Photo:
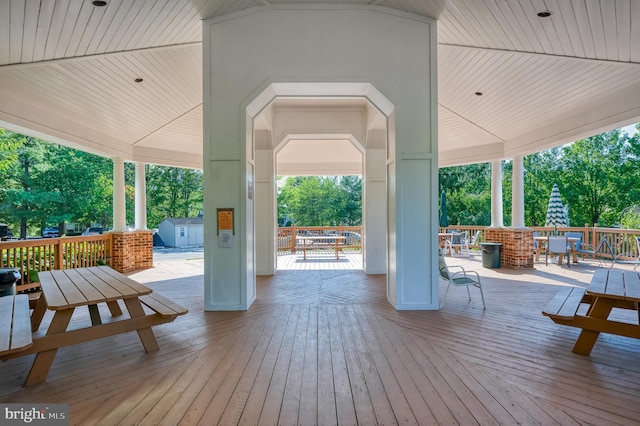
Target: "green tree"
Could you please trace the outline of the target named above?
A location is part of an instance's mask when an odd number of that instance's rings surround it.
[[[628,138],[625,134],[621,136],[619,130],[615,130],[575,142],[563,148],[559,163],[561,168],[564,172],[561,177],[562,185],[561,191],[570,203],[570,215],[571,223],[592,225],[598,223],[605,212],[609,210],[620,212],[626,204],[627,193],[622,175],[627,159],[626,153]]]
[[[297,225],[302,226],[322,226],[355,225],[361,224],[362,183],[361,178],[356,176],[330,177],[309,176],[305,177],[289,177],[281,187],[278,196],[278,223],[287,223],[286,217]]]
[[[154,227],[167,217],[196,217],[203,209],[203,178],[202,171],[182,168],[149,165],[146,172],[147,188],[147,195],[148,223],[150,227]]]

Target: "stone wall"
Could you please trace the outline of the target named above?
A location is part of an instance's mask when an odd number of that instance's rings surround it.
[[[486,228],[484,232],[484,242],[495,242],[502,243],[501,258],[501,266],[505,268],[518,269],[533,269],[534,250],[533,229],[496,228]]]
[[[111,261],[111,267],[120,272],[124,273],[140,269],[147,269],[153,267],[153,230],[145,231],[111,232],[112,238]]]

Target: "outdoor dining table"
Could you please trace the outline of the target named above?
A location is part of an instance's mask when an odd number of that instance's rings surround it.
[[[570,251],[572,255],[572,259],[573,263],[577,264],[578,262],[577,254],[575,244],[580,241],[580,238],[574,237],[568,237],[567,239],[570,246]],[[539,245],[543,243],[547,244],[548,240],[548,236],[533,236],[534,240],[538,242]],[[558,253],[558,259],[557,264],[560,265],[562,264],[564,253]],[[536,250],[536,261],[539,261],[540,254],[540,250]]]
[[[307,250],[326,248],[333,249],[335,252],[336,259],[339,259],[339,253],[344,245],[346,238],[345,236],[329,235],[318,235],[302,236],[298,235],[297,238],[301,243],[297,246],[303,250],[303,259],[307,260]]]
[[[568,287],[562,288],[542,313],[550,317],[555,323],[581,328],[582,330],[572,350],[576,353],[584,355],[589,355],[600,333],[606,333],[635,338],[640,338],[640,276],[639,272],[614,269],[600,269],[595,271],[590,284],[588,288]],[[609,318],[614,308],[619,308],[635,311],[636,315],[631,319],[622,317],[615,319]],[[582,304],[587,304],[588,308],[584,314],[578,311]]]
[[[455,236],[459,236],[463,233],[461,232],[447,232],[443,233],[438,233],[438,240],[439,240],[438,244],[442,249],[444,254],[445,254],[446,244],[447,241],[452,241],[453,237]],[[458,250],[458,248],[455,249]]]
[[[186,309],[159,295],[153,293],[151,289],[106,266],[93,267],[38,272],[42,293],[31,316],[31,326],[34,333],[38,331],[46,311],[53,311],[54,315],[44,335],[34,335],[32,346],[26,350],[11,355],[11,357],[37,353],[25,384],[29,385],[44,382],[59,348],[131,331],[137,331],[146,353],[160,349],[150,326],[173,321],[176,317],[187,313]],[[90,324],[69,330],[68,327],[76,308],[86,307],[90,314]],[[103,324],[99,308],[99,304],[106,304],[111,315],[107,322]],[[123,314],[119,301],[123,302],[129,315]],[[143,304],[152,309],[153,313],[148,315],[143,308]]]

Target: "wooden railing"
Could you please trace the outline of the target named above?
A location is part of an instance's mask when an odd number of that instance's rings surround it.
[[[101,265],[108,265],[110,261],[111,247],[111,237],[108,233],[103,235],[70,237],[10,241],[0,242],[0,267],[7,268],[17,268],[22,275],[17,285],[18,292],[34,291],[39,288],[37,273],[43,271],[55,269],[68,269]]]
[[[358,251],[362,249],[362,226],[344,226],[322,227],[308,227],[294,226],[292,227],[281,227],[277,229],[278,235],[278,254],[283,255],[292,253],[296,253],[297,238],[293,236],[332,235],[341,236],[345,237],[344,245],[342,245],[342,250],[346,249],[352,251]]]
[[[612,228],[598,227],[568,227],[564,228],[538,227],[529,227],[541,236],[549,235],[555,232],[562,235],[568,232],[578,232],[582,234],[582,243],[590,245],[594,250],[602,239],[606,239],[613,252],[613,256],[619,257],[619,256],[632,258],[638,255],[634,236],[640,236],[640,230]],[[439,232],[447,232],[447,230],[466,231],[471,239],[477,230],[481,231],[480,237],[477,243],[484,242],[484,226],[475,226],[455,225],[444,228],[440,228]],[[604,244],[595,255],[607,259],[612,259],[612,254]]]

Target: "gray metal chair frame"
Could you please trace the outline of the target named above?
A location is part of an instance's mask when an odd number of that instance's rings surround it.
[[[443,254],[439,248],[439,272],[441,278],[448,282],[448,284],[441,302],[440,308],[444,307],[445,300],[451,285],[458,287],[466,287],[469,299],[471,302],[471,295],[469,290],[469,286],[477,287],[480,291],[484,311],[486,307],[481,282],[479,274],[475,271],[467,271],[461,266],[454,266],[448,267]],[[451,273],[449,269],[456,269],[456,272]]]

